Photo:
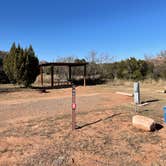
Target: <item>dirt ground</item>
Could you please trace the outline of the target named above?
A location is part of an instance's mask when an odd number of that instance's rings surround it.
[[[142,101],[149,101],[149,105],[138,109],[137,113],[134,111],[133,98],[116,94],[116,91],[132,92],[132,85],[119,85],[107,84],[109,85],[88,86],[85,88],[80,86],[76,88],[77,98],[77,123],[78,129],[71,131],[71,88],[47,90],[47,93],[42,93],[37,90],[27,89],[29,90],[22,89],[14,91],[0,92],[0,165],[5,166],[12,166],[16,165],[21,166],[100,166],[146,165],[159,165],[163,166],[166,165],[166,126],[163,121],[163,113],[162,108],[166,102],[166,94],[156,92],[164,87],[153,86],[153,92],[148,85],[142,85],[142,93],[141,97]],[[133,127],[131,123],[132,115],[139,114],[154,118],[159,123],[164,127],[156,132],[144,132]]]

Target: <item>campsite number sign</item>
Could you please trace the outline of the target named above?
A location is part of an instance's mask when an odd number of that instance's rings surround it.
[[[76,128],[76,90],[75,85],[72,85],[72,130],[75,130]]]

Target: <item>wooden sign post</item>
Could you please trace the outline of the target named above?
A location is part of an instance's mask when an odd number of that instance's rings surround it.
[[[72,130],[75,130],[76,128],[76,90],[75,85],[72,85]]]

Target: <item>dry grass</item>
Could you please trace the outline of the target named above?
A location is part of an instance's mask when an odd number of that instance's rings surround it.
[[[86,87],[88,89],[78,88],[78,100],[79,112],[77,116],[77,125],[82,126],[83,127],[73,132],[71,130],[71,116],[69,111],[65,112],[61,112],[57,107],[56,113],[49,108],[44,116],[39,116],[33,114],[34,117],[26,120],[23,119],[15,121],[12,125],[5,128],[0,132],[0,162],[2,165],[39,166],[87,166],[104,166],[117,165],[121,166],[126,165],[138,166],[145,165],[166,165],[166,131],[163,121],[163,113],[162,108],[166,102],[165,93],[158,93],[157,90],[164,90],[164,83],[160,82],[157,84],[151,84],[146,82],[141,83],[141,101],[153,100],[157,100],[144,107],[139,107],[138,112],[134,113],[134,105],[129,97],[117,95],[113,92],[120,91],[128,92],[132,93],[133,87],[133,82],[124,82],[118,83],[114,82],[103,85],[91,87]],[[131,121],[132,115],[139,114],[154,118],[158,122],[164,126],[161,130],[153,132],[144,132],[132,127]],[[43,106],[39,108],[43,111],[44,102],[51,104],[52,103],[49,98],[53,95],[66,96],[61,102],[55,98],[53,99],[55,103],[60,104],[65,103],[71,105],[66,95],[70,95],[70,90],[50,90],[49,93],[42,97]],[[33,91],[31,91],[36,97],[37,103],[40,104],[40,96]],[[26,91],[26,99],[32,96]],[[32,108],[36,108],[37,104],[32,104]],[[11,93],[9,100],[13,100]],[[30,114],[31,110],[27,110]],[[27,111],[25,115],[29,115]],[[1,100],[3,100],[1,95]]]

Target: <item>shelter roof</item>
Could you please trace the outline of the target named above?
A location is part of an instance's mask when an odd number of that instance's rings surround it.
[[[80,62],[82,63],[78,62],[80,63],[76,62],[47,62],[49,63],[45,63],[38,65],[41,66],[84,66],[88,64],[88,62]]]

